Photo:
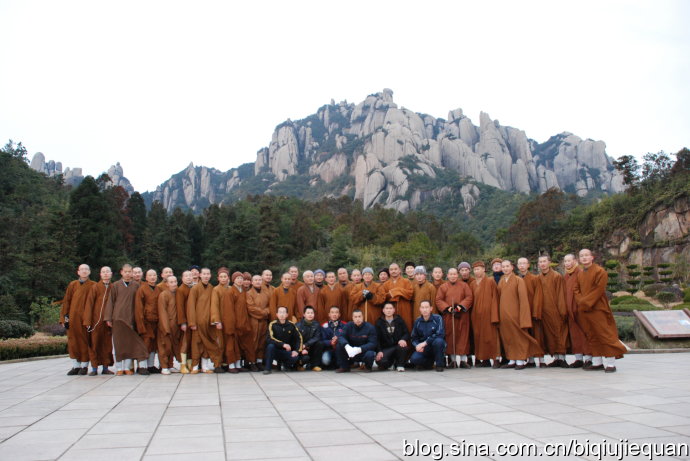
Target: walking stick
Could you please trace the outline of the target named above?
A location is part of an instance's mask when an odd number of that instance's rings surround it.
[[[364,317],[365,321],[368,321],[368,299],[365,299],[365,310]]]
[[[454,318],[455,320],[454,313],[455,308],[454,305],[454,299],[452,299],[453,312],[451,314],[452,329],[453,343],[453,354],[454,358],[453,358],[455,366],[457,365],[456,343],[455,336],[455,323]]]

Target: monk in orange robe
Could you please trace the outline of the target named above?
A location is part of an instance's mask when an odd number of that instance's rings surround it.
[[[616,371],[615,358],[622,358],[627,349],[619,339],[615,320],[610,308],[606,292],[608,280],[608,273],[602,268],[593,262],[593,253],[588,249],[582,249],[579,254],[579,260],[583,270],[577,274],[577,280],[574,288],[575,298],[578,310],[578,318],[592,351],[592,365],[583,369],[588,370],[604,370],[609,373]]]
[[[446,355],[449,355],[449,368],[462,368],[469,369],[468,356],[470,352],[470,345],[471,311],[473,304],[473,293],[469,286],[459,279],[459,272],[455,267],[447,270],[447,280],[437,291],[435,302],[436,309],[443,317],[446,336]]]
[[[308,270],[303,273],[303,277],[304,283],[297,289],[296,294],[297,303],[296,316],[300,321],[304,315],[304,308],[307,306],[312,306],[315,310],[318,303],[318,296],[320,289],[316,286],[313,272]]]
[[[244,289],[244,274],[237,272],[233,272],[231,279],[233,284],[224,296],[222,302],[222,314],[224,329],[224,337],[227,343],[234,343],[234,349],[226,349],[225,361],[228,365],[228,371],[232,373],[243,371],[241,360],[243,355],[250,368],[252,364],[256,368],[256,356],[253,347],[253,338],[251,334],[251,326],[249,320],[246,299],[246,293]],[[234,337],[234,341],[228,337],[227,331]]]
[[[477,367],[492,367],[490,359],[494,359],[494,363],[498,368],[500,360],[500,346],[498,332],[499,317],[498,312],[498,291],[494,278],[486,276],[484,261],[476,261],[473,265],[473,271],[474,277],[470,284],[473,294],[473,306],[471,312],[471,324],[473,332],[474,348]]]
[[[173,366],[173,357],[180,361],[180,344],[181,332],[178,321],[177,316],[178,311],[176,303],[177,279],[174,275],[166,275],[165,288],[161,290],[158,299],[158,316],[159,318],[157,340],[159,359],[162,374],[169,375]]]
[[[270,310],[271,320],[277,319],[277,308],[283,306],[287,308],[288,312],[288,321],[296,322],[296,312],[297,304],[296,291],[293,286],[292,279],[289,273],[284,273],[281,278],[281,285],[273,290],[270,303]]]
[[[259,275],[252,276],[252,288],[246,293],[247,309],[252,333],[254,354],[257,358],[257,365],[250,367],[250,371],[258,371],[262,368],[268,327],[270,296],[268,291],[263,285],[262,277]]]
[[[526,285],[523,279],[514,274],[512,262],[506,259],[501,261],[502,269],[504,274],[498,284],[499,302],[499,330],[506,357],[509,361],[500,368],[513,368],[521,370],[527,367],[526,361],[530,357],[536,357],[543,356],[543,351],[534,338],[527,332],[531,326],[531,314]]]
[[[541,285],[542,297],[542,329],[544,336],[543,348],[545,353],[553,356],[554,360],[546,366],[568,368],[565,356],[567,349],[568,336],[567,321],[567,310],[565,296],[565,284],[562,276],[551,268],[551,261],[549,255],[543,255],[538,258],[538,266],[540,270],[539,280]]]
[[[518,259],[517,265],[518,269],[517,275],[523,279],[527,290],[529,303],[531,311],[532,328],[528,331],[537,342],[542,350],[544,349],[544,335],[542,321],[543,293],[539,278],[530,271],[530,264],[527,258],[522,257]],[[536,367],[539,360],[540,362],[539,367],[546,367],[543,356],[541,357],[530,357],[528,363],[527,367]]]
[[[182,283],[178,285],[176,292],[176,304],[178,311],[177,318],[181,332],[180,343],[180,373],[186,374],[190,372],[192,367],[191,354],[191,343],[192,331],[188,328],[187,315],[187,302],[190,291],[193,285],[193,277],[191,271],[184,271],[182,275]]]
[[[427,281],[427,274],[424,266],[416,266],[412,278],[412,283],[414,292],[412,306],[413,304],[413,318],[415,319],[422,315],[419,308],[422,301],[429,301],[433,308],[434,307],[437,292],[437,288],[431,283]]]
[[[390,278],[382,284],[380,288],[384,301],[389,301],[395,304],[397,313],[405,322],[410,332],[414,323],[412,304],[412,299],[414,295],[414,289],[410,280],[406,279],[401,276],[401,271],[400,266],[396,263],[392,263],[389,267]]]
[[[432,273],[432,278],[431,282],[437,289],[444,283],[445,283],[443,270],[442,268],[437,266],[433,268]]]
[[[90,267],[85,264],[81,264],[77,269],[78,280],[72,281],[68,286],[64,295],[60,315],[60,321],[67,329],[69,355],[73,362],[73,368],[66,374],[71,375],[84,375],[88,374],[89,352],[88,331],[86,326],[82,325],[88,296],[91,290],[96,283],[89,279],[90,272]]]
[[[302,286],[305,284],[303,282],[299,280],[299,268],[296,266],[292,266],[287,270],[290,275],[292,283],[292,286],[294,287],[295,293]]]
[[[135,316],[138,332],[144,341],[148,352],[147,368],[150,373],[160,373],[159,369],[155,367],[155,358],[157,350],[157,334],[159,317],[158,316],[158,295],[161,293],[156,284],[158,278],[155,270],[149,269],[145,275],[145,282],[140,285],[135,298]],[[140,363],[140,367],[144,365]]]
[[[334,272],[328,272],[325,279],[326,283],[319,291],[316,313],[316,318],[319,323],[324,318],[328,319],[328,313],[331,307],[336,306],[338,307],[340,312],[343,313],[342,319],[344,320],[347,314],[348,299],[346,294],[339,283],[336,282],[336,277]]]
[[[361,271],[362,278],[360,282],[354,285],[350,293],[350,312],[356,309],[361,310],[364,315],[365,321],[375,325],[376,321],[381,317],[382,313],[383,297],[380,291],[380,284],[373,281],[374,277],[373,268],[367,267]],[[353,274],[356,272],[353,269]]]
[[[161,282],[159,282],[156,286],[159,291],[159,292],[164,290],[167,289],[167,284],[166,282],[168,277],[174,274],[173,270],[169,267],[164,267],[161,271],[160,278],[161,276]]]
[[[272,276],[272,271],[271,271],[267,269],[262,272],[262,279],[263,285],[267,291],[270,296],[272,296],[273,292],[274,292],[275,288],[272,284],[273,274]]]
[[[199,373],[199,364],[204,373],[212,373],[215,365],[221,366],[223,349],[221,324],[211,324],[211,308],[212,300],[219,303],[221,291],[214,292],[214,286],[210,284],[211,274],[210,269],[202,268],[200,272],[200,282],[191,288],[187,303],[187,318],[188,326],[192,331],[192,374]],[[227,290],[227,281],[226,286],[221,289]]]
[[[565,282],[566,305],[568,310],[568,328],[569,332],[570,348],[569,352],[575,356],[575,361],[568,366],[571,368],[580,368],[591,365],[592,355],[585,335],[577,320],[578,316],[575,298],[574,288],[577,278],[577,274],[582,270],[574,254],[567,254],[563,260],[565,272],[564,278]]]
[[[113,375],[114,373],[108,369],[114,364],[112,352],[113,346],[111,329],[107,324],[104,318],[105,307],[110,296],[111,288],[112,271],[110,267],[105,266],[100,269],[100,281],[93,286],[88,295],[86,303],[83,321],[83,325],[86,326],[89,333],[89,353],[92,370],[88,376],[96,376],[98,371],[98,365],[102,366],[102,375]]]

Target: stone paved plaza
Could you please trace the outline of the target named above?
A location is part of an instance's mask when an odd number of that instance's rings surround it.
[[[434,443],[534,443],[540,446],[553,441],[593,441],[627,439],[638,442],[690,443],[690,353],[629,355],[617,363],[618,373],[586,372],[578,369],[470,370],[353,373],[342,375],[331,372],[257,373],[234,375],[170,375],[106,377],[65,376],[71,362],[64,358],[0,365],[0,460],[158,460],[195,459],[199,460],[246,459],[382,460],[403,459],[403,439]]]

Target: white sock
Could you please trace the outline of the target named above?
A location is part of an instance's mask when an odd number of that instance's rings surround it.
[[[142,360],[144,361],[139,361],[139,368],[148,368],[148,364],[147,360]]]
[[[197,365],[193,367],[193,370],[199,370],[199,365]]]
[[[604,357],[603,360],[605,366],[607,367],[611,367],[615,366],[615,357]]]
[[[147,364],[148,363],[151,367],[155,366],[155,358],[156,354],[155,352],[151,352],[149,355]]]
[[[77,359],[73,359],[73,368],[80,368],[80,364],[81,362]]]
[[[592,361],[593,357],[590,355],[584,355],[584,361]]]
[[[466,355],[460,355],[460,358],[461,362],[467,362],[468,360],[468,356]]]
[[[88,367],[89,363],[88,361],[86,362],[80,362],[81,366],[80,364],[81,368],[83,368]]]
[[[118,371],[122,371],[123,369],[123,363],[122,361],[118,361],[114,364],[116,365],[116,370]]]
[[[257,364],[262,364],[263,362],[263,360],[259,358],[258,360],[257,358]]]
[[[603,357],[592,357],[592,365],[594,366],[598,366],[603,364]]]
[[[510,360],[508,364],[511,365],[515,364],[517,362],[514,360]]]
[[[565,360],[565,355],[561,354],[558,354],[557,357],[557,359],[561,360]]]
[[[520,366],[525,365],[525,361],[523,360],[517,360],[516,363],[516,365]]]
[[[123,361],[124,369],[125,370],[129,370],[131,367],[132,363],[132,359],[126,359]]]
[[[233,369],[235,368],[235,364],[233,363],[229,363],[231,364],[228,364],[229,369]]]
[[[583,359],[583,354],[575,354],[576,361],[577,360],[578,360],[582,361]]]
[[[212,360],[209,358],[207,362],[208,366],[209,369],[213,370],[215,367],[215,366]]]
[[[235,363],[235,367],[237,368],[241,368],[241,360],[237,360]]]

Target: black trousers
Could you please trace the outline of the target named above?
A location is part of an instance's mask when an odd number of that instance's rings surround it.
[[[319,341],[309,347],[307,356],[300,353],[300,363],[305,366],[314,367],[321,367],[322,356],[324,351],[324,347],[323,342]]]
[[[397,367],[401,366],[402,367],[405,363],[409,354],[409,347],[403,348],[398,345],[397,345],[382,349],[383,356],[380,360],[376,362],[379,369],[383,370],[390,368],[390,366],[394,364]]]

